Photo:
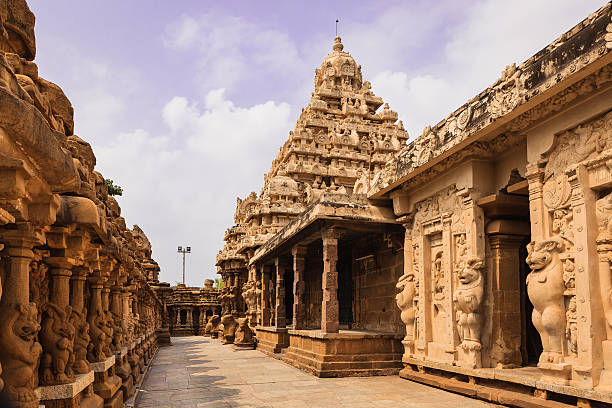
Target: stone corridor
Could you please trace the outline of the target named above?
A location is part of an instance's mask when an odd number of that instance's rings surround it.
[[[327,379],[314,377],[255,350],[235,351],[229,345],[223,346],[218,340],[199,336],[172,338],[173,346],[160,348],[150,368],[135,406],[139,408],[165,407],[169,408],[238,407],[289,407],[293,408],[336,407],[367,408],[372,407],[392,407],[471,408],[492,406],[483,402],[470,399],[444,391],[401,379],[397,376]]]

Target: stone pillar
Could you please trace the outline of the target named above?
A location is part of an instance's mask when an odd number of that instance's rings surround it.
[[[284,279],[286,264],[284,258],[276,258],[275,262],[276,272],[276,283],[275,316],[275,322],[277,328],[286,328],[286,317],[285,294],[285,283]]]
[[[178,328],[181,324],[181,309],[178,307],[175,308],[176,316],[176,325]]]
[[[526,349],[521,351],[522,338],[525,334],[522,329],[521,302],[521,263],[525,261],[520,258],[519,252],[524,240],[529,234],[529,224],[516,221],[502,221],[492,221],[487,227],[490,249],[490,258],[486,261],[490,264],[492,297],[493,301],[492,312],[491,365],[498,368],[506,368],[519,367],[524,363],[522,353],[526,353]],[[520,231],[524,231],[524,235],[516,235]]]
[[[124,333],[122,329],[123,314],[122,301],[122,287],[115,283],[110,289],[110,311],[112,316],[114,329],[113,338],[113,351],[119,351],[123,345],[125,340],[124,337]]]
[[[305,283],[304,279],[305,265],[305,258],[307,250],[307,246],[296,246],[292,248],[294,280],[293,287],[294,300],[293,307],[293,329],[298,330],[304,329],[306,316],[305,315],[306,310],[304,297],[305,291]]]
[[[77,267],[73,269],[71,280],[71,290],[70,303],[72,307],[72,316],[75,332],[73,351],[74,359],[72,366],[73,371],[78,374],[85,374],[89,372],[90,368],[87,359],[87,350],[90,340],[89,329],[89,325],[86,318],[86,312],[84,300],[85,282],[90,269],[83,267]]]
[[[102,310],[105,323],[104,325],[105,329],[104,329],[106,336],[104,352],[107,357],[112,357],[113,353],[112,345],[113,335],[114,334],[111,314],[109,309],[110,305],[110,283],[107,277],[103,284],[103,288],[101,293],[102,305]]]
[[[96,275],[88,277],[90,293],[89,305],[87,319],[90,329],[91,347],[87,355],[88,361],[92,363],[103,362],[107,359],[104,350],[106,343],[105,322],[102,303],[102,288],[103,290],[102,278]]]
[[[192,308],[191,307],[187,309],[187,327],[191,329],[193,326],[192,312]]]
[[[323,248],[323,267],[322,286],[323,292],[321,318],[321,331],[325,333],[337,333],[339,330],[339,316],[338,287],[338,274],[336,266],[338,257],[338,233],[333,229],[329,229],[322,232]]]
[[[130,330],[131,313],[130,308],[130,292],[124,287],[121,294],[122,298],[123,310],[123,317],[122,326],[124,330],[125,338],[126,343],[131,343],[132,337]]]
[[[16,408],[37,408],[39,401],[38,397],[34,392],[38,378],[36,370],[42,350],[41,345],[35,340],[40,327],[37,321],[37,308],[35,304],[29,302],[29,266],[33,256],[31,248],[35,245],[42,243],[36,237],[29,224],[18,225],[18,230],[6,230],[0,231],[0,238],[6,246],[2,254],[5,258],[4,267],[5,275],[2,283],[5,290],[0,300],[0,361],[3,372],[4,388],[0,394],[0,398]],[[28,336],[22,336],[27,329]],[[21,324],[15,325],[19,318]]]
[[[270,305],[270,301],[269,297],[270,295],[269,288],[271,269],[271,267],[266,265],[262,265],[261,296],[261,326],[269,326],[271,314]]]
[[[72,309],[69,305],[71,268],[75,262],[71,259],[62,257],[45,258],[46,263],[51,267],[50,271],[51,283],[49,302],[42,307],[41,331],[39,337],[43,350],[43,356],[41,360],[40,375],[42,385],[54,385],[68,383],[74,381],[74,376],[69,363],[72,357],[73,343],[74,338],[70,334],[75,330],[70,320],[72,313]]]

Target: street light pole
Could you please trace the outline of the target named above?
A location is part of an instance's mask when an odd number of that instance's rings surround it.
[[[182,246],[178,246],[178,250],[177,251],[178,253],[182,253],[182,267],[183,265],[182,274],[182,282],[184,286],[185,284],[185,254],[190,253],[191,253],[191,247],[189,246],[185,247],[185,249],[184,250]]]

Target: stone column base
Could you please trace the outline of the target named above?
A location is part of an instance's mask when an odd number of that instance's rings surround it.
[[[121,390],[122,382],[120,378],[114,374],[115,356],[111,356],[102,362],[92,363],[90,365],[95,374],[94,383],[94,392],[104,399],[104,408],[119,408],[123,407],[123,393]]]
[[[40,399],[40,404],[48,408],[102,408],[104,404],[104,400],[99,396],[93,393],[92,386],[94,379],[94,370],[86,374],[77,375],[74,382],[66,384],[37,387],[36,392]]]

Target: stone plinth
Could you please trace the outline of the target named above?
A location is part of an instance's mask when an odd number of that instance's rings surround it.
[[[524,367],[511,369],[491,368],[465,368],[441,362],[433,362],[404,356],[402,360],[404,367],[398,375],[402,378],[455,392],[501,404],[520,407],[569,407],[570,405],[560,403],[554,400],[553,395],[561,395],[574,397],[583,403],[588,404],[592,401],[599,405],[577,405],[580,406],[607,406],[612,404],[612,394],[608,392],[601,392],[597,390],[590,390],[570,385],[563,385],[552,383],[545,378],[546,371],[536,367]]]
[[[92,392],[90,386],[94,381],[94,372],[90,371],[89,373],[75,376],[75,381],[71,383],[51,386],[44,386],[36,388],[36,392],[40,399],[40,404],[50,408],[102,408],[104,402],[102,398]]]
[[[104,361],[90,364],[95,374],[94,391],[96,394],[104,399],[104,408],[121,408],[123,405],[123,393],[121,389],[122,383],[121,378],[114,374],[115,356],[111,356]]]
[[[157,336],[157,344],[160,346],[166,346],[171,345],[171,338],[169,330],[166,326],[157,330],[156,334]]]
[[[319,330],[290,330],[288,331],[289,339],[289,347],[282,360],[318,377],[336,377],[359,376],[390,375],[397,374],[402,367],[401,362],[403,347],[401,343],[402,336],[391,333],[380,333],[374,332],[341,330],[337,333],[324,333]]]
[[[122,381],[121,389],[123,393],[124,401],[128,399],[134,393],[135,389],[133,378],[131,374],[132,372],[131,367],[127,359],[127,354],[128,352],[127,347],[123,347],[120,351],[115,354],[116,359],[117,363],[116,364],[115,373]]]
[[[261,351],[269,355],[280,353],[283,348],[289,347],[289,341],[288,328],[267,327],[259,326],[256,328],[257,332],[257,350]]]

